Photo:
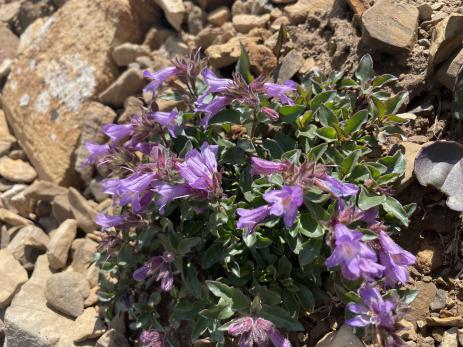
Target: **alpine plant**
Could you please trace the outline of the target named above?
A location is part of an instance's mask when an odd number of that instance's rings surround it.
[[[112,198],[112,206],[96,217],[104,236],[99,246],[98,262],[102,272],[100,298],[106,305],[106,319],[122,318],[128,324],[130,337],[144,346],[186,346],[202,342],[217,346],[297,346],[297,332],[309,330],[311,313],[321,306],[345,303],[345,320],[365,342],[386,346],[400,345],[399,322],[413,293],[401,288],[409,279],[408,268],[416,259],[394,241],[392,235],[407,225],[414,206],[403,206],[393,196],[395,184],[404,172],[404,160],[400,152],[386,153],[379,159],[374,156],[391,135],[400,136],[400,124],[406,122],[397,113],[407,101],[407,93],[390,94],[382,90],[383,84],[396,80],[390,75],[374,76],[370,55],[364,56],[352,78],[338,72],[326,77],[314,71],[299,83],[292,81],[277,83],[268,76],[252,77],[247,54],[243,49],[236,72],[229,78],[222,77],[202,60],[200,50],[173,61],[171,66],[158,71],[145,71],[147,105],[124,124],[109,124],[102,127],[109,140],[106,144],[87,143],[89,163],[108,175],[102,181],[102,190]],[[159,108],[163,99],[175,100],[177,106],[167,110]]]

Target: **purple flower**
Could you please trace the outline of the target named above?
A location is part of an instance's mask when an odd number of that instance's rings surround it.
[[[324,175],[320,178],[316,178],[315,183],[320,189],[324,191],[332,194],[335,198],[353,196],[357,194],[359,189],[357,185],[349,183],[345,183],[335,178],[328,175]]]
[[[178,69],[175,67],[167,67],[156,72],[152,73],[146,70],[144,72],[144,77],[152,80],[143,90],[143,92],[151,92],[154,98],[156,95],[157,91],[162,84],[168,79],[174,76],[179,73]]]
[[[279,117],[279,116],[278,112],[271,108],[267,107],[264,107],[260,110],[272,121],[278,121]]]
[[[113,216],[106,214],[102,213],[98,213],[95,220],[98,225],[104,228],[109,228],[122,225],[126,220],[126,218],[120,215],[113,215]]]
[[[156,281],[161,281],[161,290],[168,292],[172,289],[174,279],[170,264],[174,261],[175,257],[174,253],[168,252],[164,252],[163,256],[154,256],[141,267],[134,271],[133,275],[133,279],[137,281],[144,281],[149,277],[153,276],[157,274]]]
[[[302,206],[303,200],[303,191],[301,187],[295,186],[285,186],[280,190],[275,190],[268,192],[263,195],[264,200],[270,204],[270,214],[276,216],[283,216],[285,226],[289,228],[292,226],[296,218],[298,207]]]
[[[107,124],[102,127],[102,130],[104,134],[105,134],[115,143],[119,142],[123,140],[129,136],[133,134],[133,128],[132,124]]]
[[[264,83],[263,88],[265,93],[270,96],[279,99],[281,103],[290,105],[294,105],[294,102],[285,94],[288,92],[295,91],[297,86],[295,82],[291,81],[287,81],[286,83],[280,84],[268,83]]]
[[[346,206],[344,200],[338,199],[337,213],[333,220],[333,224],[340,223],[347,225],[351,224],[358,221],[361,221],[370,225],[376,222],[376,218],[378,217],[378,210],[375,208],[370,209],[365,211],[360,209],[353,204],[347,207]]]
[[[279,162],[281,163],[265,160],[257,157],[253,157],[251,158],[252,168],[252,175],[271,175],[277,173],[283,172],[287,167],[287,164],[283,162]]]
[[[191,188],[216,195],[220,194],[221,188],[221,176],[217,169],[217,162],[216,158],[218,149],[218,145],[208,145],[205,141],[199,151],[195,149],[190,150],[186,155],[183,163],[179,165],[179,172],[182,177]]]
[[[372,325],[385,328],[390,331],[394,330],[395,322],[393,311],[395,307],[393,300],[383,299],[378,289],[367,283],[359,289],[359,293],[364,304],[350,303],[346,307],[353,313],[357,315],[345,322],[353,327],[365,327]]]
[[[342,223],[334,224],[335,247],[330,257],[326,259],[326,267],[331,268],[336,266],[340,266],[343,277],[349,280],[355,280],[361,277],[368,281],[370,281],[382,274],[385,267],[377,263],[377,257],[375,252],[361,240],[363,235],[360,231],[350,229]]]
[[[176,133],[179,128],[177,121],[179,114],[176,110],[174,110],[170,112],[156,112],[150,113],[150,117],[158,123],[163,126],[166,127],[172,137],[176,138]]]
[[[201,74],[205,81],[208,87],[206,91],[203,95],[204,96],[211,93],[219,93],[223,92],[227,90],[233,85],[233,81],[229,79],[224,78],[220,78],[208,68],[205,68],[202,72]]]
[[[388,284],[392,286],[399,282],[404,284],[409,280],[408,266],[414,264],[415,258],[411,253],[403,249],[393,241],[387,233],[383,231],[380,231],[378,238],[381,247],[379,254],[381,264],[385,266],[384,274],[385,274]]]
[[[84,165],[95,164],[98,160],[104,156],[108,155],[110,152],[110,148],[108,144],[97,144],[89,142],[85,143],[86,148],[89,153],[89,154],[85,161],[84,160]]]
[[[144,330],[140,335],[140,341],[142,342],[143,346],[144,347],[170,347],[170,345],[167,341],[164,333],[154,330]]]
[[[227,96],[218,96],[208,103],[200,102],[196,103],[196,112],[203,112],[204,116],[201,121],[200,125],[205,128],[208,126],[210,120],[219,112],[232,102],[232,98]]]
[[[258,346],[268,346],[269,342],[271,341],[274,347],[291,347],[290,341],[282,336],[280,332],[276,328],[273,323],[262,318],[250,317],[245,317],[235,320],[228,328],[228,333],[234,337],[239,337],[238,347],[251,347],[255,344]]]
[[[153,189],[158,196],[157,197],[155,203],[159,208],[160,213],[163,214],[165,210],[165,206],[174,200],[179,198],[191,196],[192,192],[190,188],[183,185],[175,185],[160,181],[155,185]]]
[[[266,205],[253,209],[248,209],[238,208],[237,213],[240,217],[237,223],[237,228],[241,228],[246,229],[248,233],[252,233],[257,225],[263,221],[269,216],[270,212],[270,207],[267,205]]]

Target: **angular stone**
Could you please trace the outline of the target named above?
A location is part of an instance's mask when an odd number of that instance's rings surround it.
[[[354,16],[356,16],[356,18],[360,18],[363,14],[369,7],[369,2],[366,0],[347,0],[347,3],[354,13]]]
[[[82,238],[74,240],[72,244],[71,248],[73,252],[72,260],[71,269],[84,275],[86,275],[88,270],[93,262],[93,258],[97,250],[97,242],[87,238]]]
[[[6,59],[15,59],[17,52],[17,48],[19,44],[19,40],[17,36],[12,32],[11,32],[9,28],[1,23],[0,24],[0,42],[2,43],[0,49],[0,63]]]
[[[88,156],[88,151],[85,145],[86,142],[98,143],[100,144],[105,142],[105,136],[101,131],[101,126],[108,123],[112,123],[116,117],[116,113],[110,108],[99,103],[93,101],[86,104],[83,109],[82,113],[85,120],[84,121],[81,135],[79,140],[79,144],[75,152],[75,170],[78,172],[85,183],[89,183],[93,177],[94,169],[92,165],[86,165],[85,162]]]
[[[143,88],[147,83],[143,76],[143,71],[137,68],[130,68],[120,75],[118,79],[99,95],[99,98],[102,103],[116,107],[121,107],[123,103],[128,96],[134,95],[140,93]]]
[[[11,206],[11,209],[17,211],[18,214],[26,218],[28,218],[33,211],[35,205],[35,201],[27,199],[24,194],[24,190],[23,190],[11,198],[10,202],[9,202]]]
[[[418,144],[411,142],[401,142],[400,146],[403,152],[406,162],[406,166],[404,176],[401,180],[400,184],[396,192],[400,192],[406,189],[414,180],[414,176],[413,172],[415,159],[422,146]]]
[[[24,195],[27,199],[32,199],[37,201],[40,200],[50,202],[52,202],[56,196],[63,195],[67,195],[67,188],[61,187],[51,182],[39,180],[36,180],[35,182],[23,191]]]
[[[169,23],[178,31],[179,31],[185,15],[186,14],[185,7],[182,0],[154,0],[154,2],[162,8]]]
[[[36,260],[38,256],[46,252],[49,241],[49,236],[41,229],[33,225],[22,227],[8,245],[6,249],[10,251],[17,260],[28,270],[33,269]]]
[[[151,52],[148,46],[140,45],[126,42],[114,48],[112,52],[112,57],[118,66],[126,66],[135,61],[137,57],[144,56],[149,56]]]
[[[8,157],[2,157],[0,160],[0,175],[10,181],[20,183],[29,183],[33,181],[37,176],[37,174],[33,167],[30,164],[19,159],[18,160],[14,160]]]
[[[206,20],[206,16],[204,12],[200,7],[195,5],[191,2],[185,2],[185,7],[187,10],[187,17],[188,33],[194,35],[198,34],[204,27]],[[188,9],[186,5],[186,4],[189,4]]]
[[[245,14],[240,14],[242,15],[237,15],[233,17],[232,21],[235,28],[238,32],[243,33],[247,33],[254,28],[261,28],[265,27],[270,20],[270,15],[268,14],[260,16]]]
[[[58,270],[62,268],[66,265],[70,248],[73,241],[76,235],[77,229],[77,222],[72,219],[68,219],[63,222],[59,227],[52,235],[49,242],[47,254],[51,269]]]
[[[47,280],[52,274],[49,269],[47,258],[45,255],[38,257],[34,271],[30,280],[25,283],[6,311],[5,318],[5,334],[8,347],[74,347],[73,338],[75,331],[75,324],[73,320],[55,312],[47,306],[44,293]]]
[[[16,140],[11,134],[9,130],[8,126],[4,112],[0,109],[0,156],[7,154],[11,147],[16,141]]]
[[[73,219],[74,215],[72,211],[71,205],[69,201],[68,195],[67,194],[65,195],[57,195],[53,201],[52,204],[52,214],[56,220],[60,223],[61,223],[68,219]]]
[[[9,122],[16,136],[41,178],[63,185],[69,185],[75,182],[76,174],[73,168],[73,153],[79,139],[84,119],[81,114],[83,102],[97,95],[109,85],[119,73],[109,54],[112,47],[123,42],[140,41],[146,25],[156,18],[153,1],[143,0],[137,1],[137,7],[127,0],[102,1],[86,0],[70,0],[51,17],[48,25],[34,41],[34,49],[28,49],[14,64],[3,91],[2,103]]]
[[[432,244],[423,244],[420,248],[416,255],[416,267],[420,272],[424,274],[428,274],[432,271],[438,268],[442,265],[443,261],[441,251],[438,245]]]
[[[84,299],[87,298],[90,293],[90,287],[84,276],[79,273],[70,271],[56,273],[49,277],[46,283],[45,294],[46,299],[49,306],[59,312],[72,317],[77,317],[81,315],[84,310]]]
[[[455,316],[453,317],[426,317],[426,322],[428,326],[439,327],[452,327],[463,328],[463,317],[461,316]]]
[[[89,296],[85,299],[84,304],[84,306],[85,308],[97,305],[99,301],[98,293],[99,289],[98,285],[97,287],[91,288]]]
[[[0,249],[0,276],[2,283],[0,287],[0,309],[2,309],[9,305],[14,296],[19,290],[22,285],[28,280],[28,275],[26,271],[9,251],[5,249]]]
[[[222,6],[210,12],[207,17],[207,21],[213,25],[220,27],[221,26],[230,20],[231,16],[230,9],[226,6]]]
[[[123,334],[118,331],[114,329],[109,329],[104,335],[100,337],[96,343],[95,347],[130,347],[130,346],[127,340]]]
[[[83,313],[75,320],[76,328],[74,338],[74,342],[81,342],[88,339],[97,338],[101,336],[105,331],[105,325],[101,320],[96,309],[93,307],[85,309]]]
[[[22,53],[27,49],[32,46],[35,40],[38,39],[42,32],[42,29],[44,32],[51,23],[51,19],[43,18],[41,17],[36,19],[33,23],[29,25],[25,31],[21,34],[18,49],[18,54]]]
[[[293,49],[282,59],[278,68],[276,71],[277,81],[279,83],[283,83],[291,79],[299,70],[304,64],[304,60],[300,52],[294,49]]]
[[[362,15],[362,39],[367,46],[377,50],[402,52],[411,50],[416,39],[416,35],[418,24],[419,11],[415,6],[406,4],[394,3],[390,0],[379,0]]]
[[[330,15],[336,13],[338,6],[335,0],[298,0],[295,4],[291,5],[285,7],[283,12],[288,18],[291,23],[292,24],[296,25],[304,22],[309,15],[324,14]]]
[[[360,339],[353,333],[352,328],[344,324],[341,328],[336,331],[329,333],[320,340],[316,345],[316,347],[341,347],[339,346],[348,347],[363,347],[364,345]]]
[[[436,65],[446,60],[451,55],[453,51],[460,47],[463,39],[463,14],[452,14],[440,22],[436,25],[430,49],[430,62],[435,65]]]
[[[11,24],[17,15],[18,14],[21,3],[22,2],[18,0],[7,3],[3,3],[0,7],[0,22],[5,22],[3,23]]]
[[[463,65],[463,49],[457,53],[450,58],[438,71],[436,76],[438,80],[450,90],[453,91],[454,89],[457,76],[460,70]]]
[[[147,33],[143,42],[143,46],[147,46],[152,50],[156,50],[160,48],[165,42],[168,37],[177,35],[176,34],[176,32],[167,29],[162,27],[152,27]]]
[[[68,196],[72,211],[74,216],[77,221],[77,224],[79,228],[88,233],[96,230],[97,226],[95,221],[97,212],[95,210],[83,196],[74,188],[70,188],[69,191]]]
[[[437,291],[435,284],[431,282],[427,283],[421,281],[416,283],[413,289],[418,290],[418,294],[414,301],[410,304],[410,309],[407,313],[404,318],[409,321],[416,325],[417,321],[423,320],[429,311],[429,307],[435,296]]]
[[[17,209],[13,206],[12,205],[11,201],[14,197],[22,192],[27,186],[23,184],[15,184],[9,189],[0,195],[0,199],[2,202],[5,208],[15,213],[17,213],[27,218],[27,214],[25,215],[24,216],[21,212],[20,214]]]
[[[31,221],[16,214],[6,209],[2,208],[0,208],[0,221],[2,221],[12,226],[22,226],[31,225],[32,223]]]

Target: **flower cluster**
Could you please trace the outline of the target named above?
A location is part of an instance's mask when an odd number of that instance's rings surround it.
[[[346,322],[354,327],[373,327],[380,332],[374,336],[386,340],[388,335],[394,335],[398,325],[400,299],[386,299],[381,293],[396,293],[395,288],[408,281],[408,266],[414,262],[414,257],[394,242],[389,233],[407,224],[413,206],[403,206],[389,194],[389,184],[402,175],[396,169],[402,158],[396,154],[379,163],[369,157],[370,147],[364,127],[370,130],[388,121],[360,109],[369,105],[368,85],[356,86],[353,80],[334,92],[338,80],[321,82],[320,76],[312,76],[309,82],[299,85],[291,80],[278,85],[265,77],[249,78],[250,74],[234,73],[231,79],[220,77],[204,64],[199,51],[173,61],[173,65],[156,72],[145,71],[145,77],[150,80],[144,91],[152,96],[151,103],[127,123],[104,125],[102,131],[110,140],[105,144],[87,143],[88,163],[102,168],[108,175],[102,182],[102,190],[113,198],[113,206],[96,217],[104,233],[99,249],[102,271],[101,296],[108,304],[108,315],[128,314],[138,339],[145,347],[180,345],[178,332],[187,326],[192,342],[202,338],[212,342],[235,341],[240,346],[291,346],[287,332],[304,330],[304,312],[313,310],[319,301],[312,289],[321,285],[324,278],[341,276],[346,287],[358,289],[358,301],[346,303],[349,314]],[[168,94],[178,96],[178,108],[160,111],[156,99]],[[353,105],[349,100],[364,100],[365,104]]]

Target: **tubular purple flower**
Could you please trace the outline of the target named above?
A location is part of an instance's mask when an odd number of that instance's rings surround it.
[[[155,201],[156,206],[158,206],[161,214],[164,214],[165,210],[165,206],[174,200],[179,198],[191,196],[192,192],[190,188],[184,185],[175,185],[160,181],[156,183],[153,189],[154,192],[157,193],[157,197]]]
[[[256,226],[260,223],[264,221],[270,214],[270,207],[267,205],[266,205],[253,209],[248,209],[238,208],[237,213],[240,217],[237,223],[237,228],[246,229],[248,234],[253,232]]]
[[[140,335],[140,341],[142,342],[143,346],[144,347],[170,347],[170,345],[166,340],[165,334],[161,332],[154,330],[144,330]]]
[[[283,186],[282,190],[275,190],[268,192],[263,195],[264,200],[268,202],[270,206],[270,214],[276,216],[283,216],[285,226],[288,228],[292,226],[296,218],[298,209],[303,203],[303,191],[301,187],[297,186]]]
[[[156,112],[150,113],[150,117],[155,121],[161,125],[167,128],[168,131],[173,138],[177,137],[176,136],[176,133],[180,127],[177,123],[177,120],[180,114],[176,111],[178,110],[174,110],[170,112]]]
[[[153,73],[146,70],[144,72],[144,77],[152,80],[143,90],[143,92],[151,92],[153,97],[155,97],[160,86],[168,79],[174,76],[179,73],[178,69],[175,67],[168,67]]]
[[[267,107],[264,107],[260,110],[272,121],[278,121],[279,117],[279,116],[278,112],[271,108]]]
[[[409,266],[415,263],[415,257],[409,252],[405,250],[395,243],[386,232],[380,231],[378,238],[381,247],[379,254],[381,264],[385,266],[385,270],[384,273],[386,277],[386,283],[390,286],[394,286],[398,282],[405,284],[409,278],[408,266]]]
[[[252,168],[252,172],[251,170],[252,175],[271,175],[277,173],[283,172],[287,167],[287,164],[283,162],[275,162],[266,160],[256,157],[252,157],[251,160]]]
[[[217,170],[217,162],[216,158],[218,149],[218,145],[208,145],[205,141],[199,151],[195,149],[190,150],[186,155],[183,163],[179,165],[179,173],[189,186],[194,189],[218,195],[220,191],[221,177]]]
[[[364,304],[351,303],[346,306],[352,313],[356,314],[356,316],[346,321],[347,324],[354,327],[365,327],[371,325],[384,328],[389,331],[393,331],[395,324],[396,324],[393,313],[395,306],[393,300],[383,299],[378,289],[368,283],[359,289],[359,294]]]
[[[211,119],[219,112],[232,102],[232,98],[225,96],[220,96],[216,97],[209,103],[199,102],[196,105],[196,112],[203,112],[204,116],[201,120],[200,124],[203,128],[207,127]]]
[[[175,257],[174,253],[168,252],[164,252],[163,256],[157,256],[153,257],[148,261],[141,267],[134,271],[133,275],[133,279],[137,281],[144,281],[149,277],[153,276],[157,274],[156,281],[161,281],[160,289],[167,292],[172,289],[174,279],[170,264],[174,261]]]
[[[203,94],[206,95],[212,93],[219,93],[223,92],[227,90],[232,86],[233,82],[231,79],[221,78],[220,78],[213,72],[208,68],[205,68],[202,72],[201,74],[204,80],[208,87],[205,93]]]
[[[102,213],[98,213],[95,221],[97,224],[103,228],[109,228],[122,225],[126,222],[126,218],[124,216],[118,215],[113,215],[113,216],[106,214]]]
[[[101,158],[109,154],[110,152],[110,148],[108,144],[97,144],[89,142],[85,142],[86,149],[90,153],[84,162],[84,165],[94,164],[95,163]]]
[[[262,318],[250,317],[244,317],[235,320],[228,328],[229,335],[239,338],[238,347],[251,347],[255,344],[258,346],[268,346],[269,342],[271,341],[274,347],[291,347],[291,344],[289,340],[284,338],[276,328],[273,323]]]
[[[125,139],[129,136],[133,134],[133,125],[131,124],[109,124],[102,126],[102,130],[104,134],[105,134],[115,143],[119,142]]]
[[[283,104],[294,105],[294,101],[289,98],[286,94],[287,93],[296,90],[297,86],[295,82],[291,81],[287,81],[286,83],[280,84],[268,83],[264,83],[263,88],[264,86],[264,92],[268,95],[277,99]]]
[[[353,196],[357,195],[359,189],[357,185],[349,183],[345,183],[335,178],[328,175],[324,175],[320,178],[315,178],[315,184],[322,190],[333,195],[335,198]]]
[[[370,281],[379,276],[383,273],[384,267],[377,263],[377,258],[376,254],[371,248],[361,241],[363,234],[359,231],[350,229],[343,224],[338,223],[334,225],[335,247],[330,257],[327,258],[325,263],[328,268],[332,268],[336,266],[340,266],[343,277],[349,280],[355,280],[361,278]]]

